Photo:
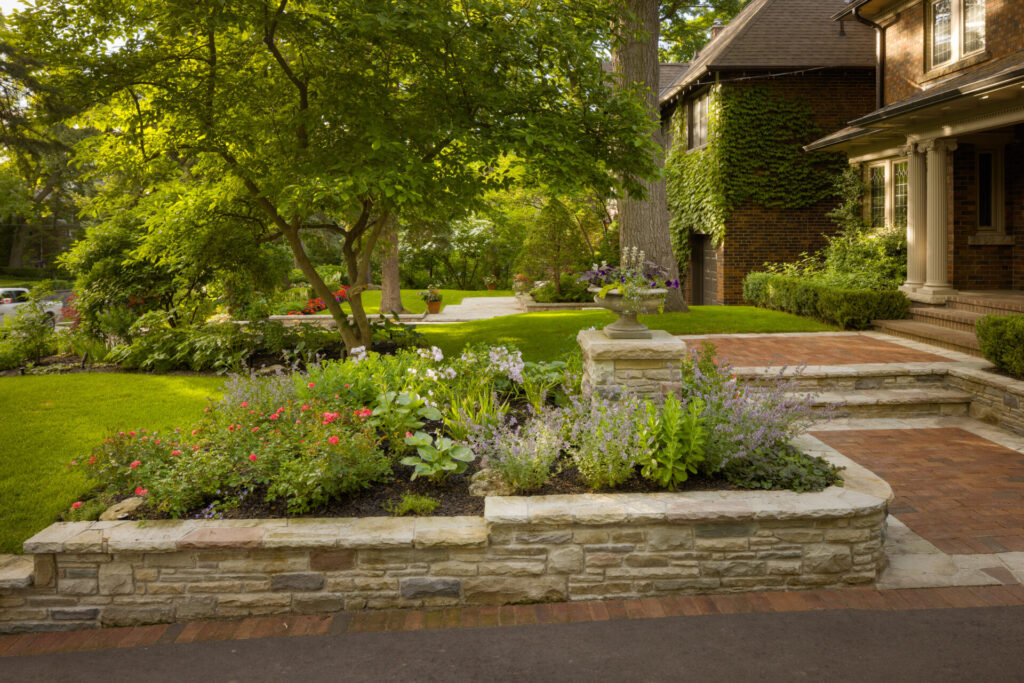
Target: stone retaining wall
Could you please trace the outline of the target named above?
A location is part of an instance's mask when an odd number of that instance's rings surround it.
[[[528,293],[515,294],[517,305],[525,312],[538,312],[553,311],[576,310],[601,309],[593,302],[548,302],[546,303],[538,302]]]
[[[966,391],[972,395],[969,413],[972,417],[1019,434],[1024,435],[1024,381],[1018,380],[981,369],[953,367],[949,369],[946,384],[951,387]]]
[[[483,605],[690,593],[835,586],[872,583],[884,565],[883,532],[890,488],[867,471],[844,459],[851,469],[846,487],[805,494],[786,492],[704,492],[487,498],[484,517],[82,522],[54,524],[24,543],[35,562],[34,587],[0,589],[0,633],[178,621],[201,618],[429,606]]]

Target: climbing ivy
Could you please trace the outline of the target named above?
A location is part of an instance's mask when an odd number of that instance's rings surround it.
[[[710,99],[708,144],[700,149],[686,150],[686,109],[679,107],[673,117],[673,139],[677,140],[666,161],[665,172],[673,238],[680,263],[685,264],[688,257],[690,232],[710,234],[716,246],[724,239],[727,218],[734,208],[748,201],[767,208],[803,208],[834,196],[835,177],[847,166],[842,154],[804,152],[801,146],[821,136],[820,128],[814,123],[812,111],[803,99],[784,96],[769,85],[740,86],[714,86]]]

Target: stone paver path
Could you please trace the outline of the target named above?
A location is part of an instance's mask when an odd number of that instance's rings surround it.
[[[813,436],[890,482],[896,497],[889,511],[915,532],[948,554],[1024,552],[1024,454],[959,428],[814,431]]]
[[[863,364],[927,362],[950,362],[950,357],[912,348],[901,342],[884,340],[878,335],[842,333],[838,334],[819,333],[815,334],[739,335],[722,335],[682,336],[683,341],[698,348],[705,341],[715,345],[718,356],[726,360],[734,367],[793,366],[805,365],[828,366]]]
[[[523,313],[522,309],[518,306],[515,297],[468,297],[463,299],[461,303],[445,306],[441,312],[433,315],[429,314],[416,324],[461,322],[485,319]]]

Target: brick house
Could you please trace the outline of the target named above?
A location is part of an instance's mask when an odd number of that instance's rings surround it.
[[[683,120],[683,133],[669,143],[673,153],[698,153],[716,133],[712,112],[716,98],[756,87],[768,87],[778,96],[806,103],[818,132],[811,130],[796,145],[796,149],[874,108],[875,80],[875,38],[870,27],[854,22],[835,23],[832,16],[846,6],[843,0],[753,0],[726,26],[713,28],[708,44],[660,94],[662,122],[668,132],[672,120]],[[690,255],[684,287],[689,304],[742,304],[742,282],[745,275],[768,261],[789,261],[824,247],[824,235],[833,233],[837,226],[825,215],[836,206],[836,198],[832,197],[796,207],[767,206],[753,198],[731,207],[714,231],[695,225],[689,229]],[[737,182],[736,177],[723,177],[722,183]]]
[[[862,165],[867,183],[866,216],[873,224],[906,225],[908,237],[908,277],[902,288],[912,301],[928,304],[954,303],[972,290],[991,298],[997,290],[1024,290],[1024,0],[852,0],[834,16],[838,23],[868,25],[877,33],[879,80],[876,108],[805,148],[846,152],[851,163]]]

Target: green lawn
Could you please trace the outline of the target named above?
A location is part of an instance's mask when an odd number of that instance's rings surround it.
[[[514,294],[508,290],[457,290],[441,289],[443,308],[448,305],[459,304],[465,297],[508,297]],[[417,295],[420,290],[404,289],[400,293],[403,305],[410,313],[421,313],[426,311],[426,303]],[[363,293],[362,298],[364,307],[368,313],[376,314],[379,310],[381,295],[380,290],[374,290]],[[343,306],[345,310],[349,310],[347,306]]]
[[[0,274],[0,287],[31,287],[38,281],[32,278],[18,277]]]
[[[0,378],[0,541],[0,552],[20,552],[22,542],[54,521],[59,513],[88,492],[89,485],[82,473],[65,469],[67,462],[84,457],[113,430],[120,428],[164,429],[185,425],[198,417],[208,397],[218,397],[223,382],[221,378],[120,374],[86,373],[73,375],[27,376]]]
[[[429,342],[441,348],[446,355],[458,352],[468,343],[512,344],[522,350],[524,359],[534,361],[554,360],[573,347],[578,331],[592,327],[600,328],[614,321],[614,314],[602,310],[531,313],[463,323],[423,326],[417,329],[425,334]],[[694,306],[690,312],[640,316],[640,320],[653,329],[662,329],[674,334],[811,332],[837,329],[823,323],[785,313],[747,306]]]

